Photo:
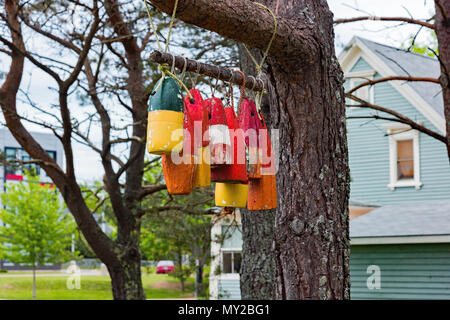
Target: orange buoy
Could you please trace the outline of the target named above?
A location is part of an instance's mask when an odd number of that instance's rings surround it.
[[[195,175],[196,171],[196,166],[193,153],[192,155],[191,139],[186,138],[193,134],[193,125],[189,115],[185,107],[183,126],[184,135],[182,145],[182,147],[177,146],[177,150],[182,148],[182,152],[173,152],[169,154],[162,154],[162,167],[167,189],[169,194],[178,195],[185,195],[190,194],[194,186]]]
[[[277,208],[277,197],[274,155],[273,152],[269,134],[264,119],[261,114],[262,124],[262,128],[258,130],[258,143],[260,152],[258,158],[261,164],[261,177],[258,179],[249,179],[248,188],[249,188],[247,205],[249,210],[267,210]]]

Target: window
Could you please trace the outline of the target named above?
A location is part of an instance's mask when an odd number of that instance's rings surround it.
[[[5,170],[5,174],[7,179],[16,179],[21,177],[24,173],[24,169],[31,170],[29,169],[34,168],[37,175],[40,175],[41,171],[39,165],[32,163],[25,164],[21,167],[17,164],[13,164],[6,166]],[[6,160],[11,160],[15,159],[24,161],[28,161],[33,160],[26,151],[22,149],[13,147],[5,147],[5,156]],[[56,151],[47,150],[47,152],[52,158],[56,160]]]
[[[370,92],[369,86],[364,86],[353,92],[353,95],[363,100],[370,102]],[[360,80],[353,80],[352,78],[351,83],[351,88],[353,88],[367,81],[366,79]]]
[[[16,148],[6,147],[5,150],[5,154],[6,160],[18,159],[17,158],[17,153],[18,149]],[[7,165],[5,169],[5,173],[6,175],[11,174],[16,174],[16,167],[13,165]]]
[[[414,169],[413,146],[413,139],[408,139],[410,140],[397,141],[397,180],[414,179]]]
[[[242,255],[240,251],[222,251],[222,267],[223,273],[227,274],[234,273],[239,273],[241,267]]]
[[[387,125],[383,126],[386,128],[389,135],[390,172],[390,182],[387,186],[392,190],[398,187],[414,187],[419,190],[422,184],[420,181],[419,136],[417,131],[412,129],[408,126],[398,126],[394,127]]]
[[[362,83],[366,82],[373,79],[375,72],[372,70],[363,70],[365,71],[352,72],[346,75],[347,80],[349,85],[348,89],[354,88]],[[364,86],[353,92],[353,95],[359,98],[368,102],[373,103],[374,101],[374,90],[373,86]],[[358,102],[348,98],[347,103],[351,105],[359,105]]]
[[[36,174],[36,175],[40,175],[40,168],[37,164],[33,164],[29,163],[31,164],[24,164],[22,167],[22,172],[25,173],[25,170],[30,170],[34,169]],[[21,152],[21,160],[24,161],[31,161],[32,159],[25,150],[20,150]]]

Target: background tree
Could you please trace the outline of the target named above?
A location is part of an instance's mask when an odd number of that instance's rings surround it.
[[[36,267],[48,263],[59,263],[68,261],[72,256],[70,249],[72,235],[75,231],[75,224],[72,218],[66,211],[54,187],[40,184],[39,177],[31,174],[26,174],[26,182],[12,183],[6,186],[6,191],[0,195],[4,208],[0,212],[0,219],[5,225],[0,227],[0,251],[5,259],[15,263],[22,263],[32,267],[33,275],[33,281],[32,298],[36,299]]]
[[[195,271],[195,296],[204,296],[203,273],[204,266],[210,261],[211,235],[211,230],[213,223],[219,221],[218,219],[213,220],[211,216],[213,203],[213,188],[194,189],[190,195],[184,196],[171,196],[164,193],[157,193],[148,197],[143,204],[148,213],[143,219],[141,242],[142,253],[154,261],[165,259],[175,260],[176,264],[175,270],[170,275],[179,278],[182,290],[184,290],[184,282],[191,273]],[[155,183],[163,179],[161,166],[159,162],[154,162],[148,169],[144,175],[144,182],[149,183]],[[185,255],[190,257],[189,265],[182,259]]]
[[[0,54],[11,61],[0,90],[0,104],[6,124],[15,138],[33,159],[34,163],[39,164],[52,179],[60,191],[80,230],[94,252],[107,267],[112,280],[113,295],[115,299],[145,299],[145,294],[142,288],[139,245],[141,221],[146,212],[141,203],[147,196],[166,189],[163,182],[153,185],[144,185],[142,177],[148,163],[144,161],[147,119],[147,102],[155,81],[159,76],[154,65],[149,65],[146,58],[155,40],[155,35],[151,30],[143,1],[120,2],[116,0],[51,1],[37,0],[28,1],[0,0],[2,11],[0,15]],[[73,142],[82,143],[96,152],[101,160],[104,171],[104,179],[99,191],[102,196],[96,206],[84,202],[86,191],[78,182],[75,174]],[[207,61],[219,56],[210,51],[230,42],[204,30],[176,22],[174,34],[171,48],[186,52],[188,46],[190,54]],[[61,169],[31,135],[25,123],[39,126],[52,131],[63,144],[66,167]],[[24,71],[25,59],[47,77],[53,102],[39,103],[21,82]],[[117,226],[117,235],[113,239],[103,232],[93,214],[96,208],[100,209],[102,202],[107,202]],[[158,27],[157,33],[163,38],[167,33],[168,18],[152,9],[152,14]],[[226,49],[221,51],[219,63],[228,66],[236,59],[230,59],[235,51]],[[19,105],[20,98],[28,103]],[[186,34],[193,36],[186,41]]]

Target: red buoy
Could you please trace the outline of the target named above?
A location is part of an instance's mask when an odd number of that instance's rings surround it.
[[[213,97],[205,101],[210,120],[209,133],[210,141],[211,163],[211,167],[231,164],[232,161],[231,156],[231,145],[229,129],[228,129],[224,107],[221,99]]]
[[[238,119],[232,107],[225,107],[225,113],[228,127],[230,132],[231,148],[233,160],[233,163],[228,166],[224,166],[212,168],[211,173],[211,180],[215,182],[242,183],[247,183],[247,170],[245,146],[244,132],[239,127]]]

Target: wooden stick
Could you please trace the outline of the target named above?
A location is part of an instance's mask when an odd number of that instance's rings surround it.
[[[150,61],[160,64],[166,64],[171,67],[174,62],[176,68],[183,70],[186,62],[186,71],[197,73],[203,75],[224,81],[230,82],[238,85],[242,85],[244,81],[241,73],[233,71],[229,69],[203,63],[190,59],[179,56],[175,56],[155,50],[150,54]],[[257,79],[252,76],[245,76],[245,88],[258,92],[264,90],[264,83],[262,79]]]

